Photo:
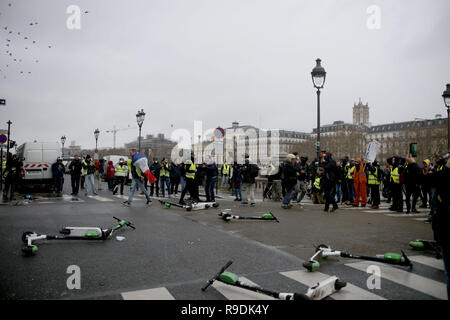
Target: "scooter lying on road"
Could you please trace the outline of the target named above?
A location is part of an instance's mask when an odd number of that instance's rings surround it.
[[[335,276],[329,277],[329,278],[318,283],[314,286],[308,289],[306,293],[284,293],[262,288],[258,286],[240,281],[238,276],[233,273],[224,271],[232,264],[232,261],[228,261],[226,265],[222,267],[218,273],[214,277],[207,281],[206,285],[200,290],[204,291],[217,280],[218,281],[233,286],[264,294],[281,300],[320,300],[325,298],[345,287],[347,283],[344,281],[340,280]]]
[[[272,212],[262,214],[261,216],[240,216],[231,214],[229,209],[225,209],[227,210],[223,211],[218,214],[224,221],[228,222],[233,219],[244,220],[256,220],[271,221],[275,221],[279,223],[279,221]]]
[[[177,203],[163,200],[159,200],[159,202],[167,208],[169,208],[172,206],[183,208],[187,210],[187,211],[198,210],[207,209],[211,207],[215,208],[219,207],[219,203],[215,202],[200,202],[186,201],[186,204],[184,205]]]
[[[22,252],[27,256],[30,256],[36,254],[39,248],[33,243],[38,240],[106,240],[112,236],[114,232],[126,226],[135,229],[134,225],[131,222],[114,217],[112,217],[118,221],[118,225],[114,227],[103,229],[99,227],[67,227],[63,228],[60,232],[61,235],[50,235],[38,234],[35,232],[28,231],[24,232],[22,236],[22,241],[27,245],[22,248]]]
[[[442,259],[441,248],[437,243],[437,242],[433,240],[429,240],[417,239],[417,240],[409,242],[409,244],[413,249],[418,250],[422,250],[431,251],[435,253],[436,259]]]
[[[344,258],[348,258],[364,260],[378,262],[395,265],[404,266],[411,268],[414,266],[403,251],[401,251],[402,255],[395,253],[387,253],[383,255],[368,256],[353,254],[347,252],[334,250],[329,246],[323,244],[316,247],[316,253],[311,257],[309,261],[303,263],[303,267],[310,271],[314,271],[318,270],[320,266],[319,259],[321,258],[325,259],[331,256],[339,256]]]

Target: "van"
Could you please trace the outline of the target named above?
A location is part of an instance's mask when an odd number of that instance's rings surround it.
[[[62,157],[62,149],[59,142],[26,142],[17,148],[16,153],[23,161],[23,168],[21,172],[22,183],[21,187],[33,189],[40,189],[51,190],[53,183],[53,177],[51,169],[52,164],[55,163],[58,157]]]

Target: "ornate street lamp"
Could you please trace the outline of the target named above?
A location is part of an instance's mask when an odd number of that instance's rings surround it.
[[[66,139],[66,137],[64,136],[61,137],[62,149],[62,156],[64,156],[64,146]]]
[[[96,153],[98,149],[98,140],[99,134],[100,132],[98,128],[94,131],[94,134],[96,142]]]
[[[447,109],[447,115],[448,133],[448,152],[450,153],[450,112],[450,84],[446,84],[446,89],[443,93],[442,96],[444,100],[445,105]]]
[[[138,152],[140,152],[141,148],[141,128],[143,124],[145,117],[145,113],[143,109],[141,109],[136,115],[137,125],[138,123],[139,129],[138,146]]]
[[[325,81],[326,75],[325,69],[321,66],[321,59],[317,58],[319,59],[316,59],[316,65],[312,71],[311,74],[314,87],[317,89],[317,140],[315,144],[317,152],[317,158],[320,165],[321,160],[320,159],[320,89],[322,89],[324,85]]]

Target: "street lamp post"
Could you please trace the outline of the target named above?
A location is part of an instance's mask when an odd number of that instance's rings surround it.
[[[66,139],[66,137],[64,136],[61,137],[62,149],[62,155],[64,158],[64,146]]]
[[[98,150],[98,140],[99,134],[100,132],[98,128],[94,131],[94,134],[96,142],[96,153]]]
[[[136,115],[137,123],[139,127],[138,147],[138,152],[140,152],[141,148],[141,128],[143,124],[145,117],[145,113],[143,109],[141,109]]]
[[[312,71],[311,74],[314,87],[317,89],[317,140],[315,144],[317,153],[317,158],[320,165],[321,160],[320,159],[320,89],[322,89],[324,85],[325,81],[326,75],[325,69],[321,66],[321,59],[317,58],[319,59],[316,59],[316,65]]]
[[[445,105],[447,109],[447,115],[448,133],[448,152],[450,153],[450,112],[450,84],[446,84],[446,89],[443,93],[442,96],[444,100]]]

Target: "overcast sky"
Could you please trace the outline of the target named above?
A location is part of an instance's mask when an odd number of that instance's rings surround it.
[[[104,131],[114,128],[136,127],[136,111],[142,107],[147,115],[143,127],[143,134],[171,133],[176,127],[192,130],[195,120],[203,120],[204,128],[229,127],[233,121],[269,129],[276,128],[309,132],[316,126],[316,96],[310,74],[318,56],[327,72],[325,87],[321,96],[321,124],[327,124],[337,120],[352,122],[352,106],[360,98],[369,104],[372,125],[447,115],[441,95],[450,79],[450,0],[369,0],[119,0],[66,1],[62,0],[0,0],[0,98],[7,99],[7,106],[0,107],[1,128],[6,128],[6,120],[12,120],[12,139],[21,143],[27,141],[58,141],[62,135],[86,148],[95,146],[93,131],[98,127],[101,131],[98,146],[113,146],[113,135]],[[82,10],[80,30],[69,30],[65,24],[69,16],[66,12],[68,5],[78,5]],[[368,29],[367,22],[372,15],[366,11],[372,4],[380,8],[380,29]],[[137,138],[138,129],[117,132],[117,146]]]

